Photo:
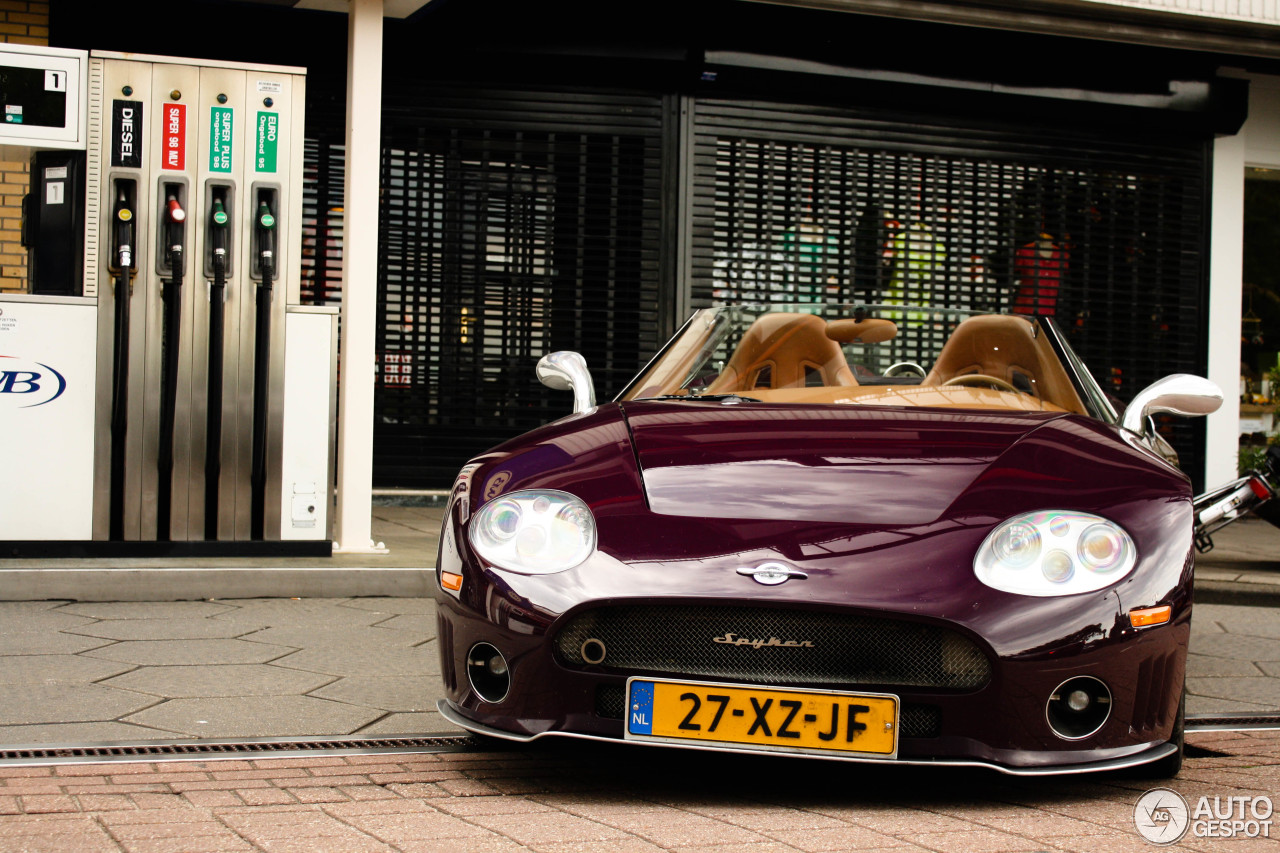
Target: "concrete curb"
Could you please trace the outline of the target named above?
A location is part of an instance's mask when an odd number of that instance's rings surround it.
[[[1280,589],[1273,585],[1255,584],[1240,582],[1214,581],[1205,581],[1194,584],[1194,603],[1238,605],[1266,607],[1280,607]]]
[[[432,597],[432,568],[362,568],[340,567],[314,568],[168,568],[20,569],[0,570],[0,598],[10,601],[70,600],[90,602],[127,601],[170,601],[247,598],[325,598],[380,597],[420,598]]]

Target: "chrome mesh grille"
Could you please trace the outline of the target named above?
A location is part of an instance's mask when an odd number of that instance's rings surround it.
[[[555,637],[556,649],[561,663],[579,668],[599,659],[599,670],[733,679],[759,684],[798,685],[873,685],[975,690],[986,684],[992,675],[988,659],[974,643],[962,635],[940,627],[891,618],[730,606],[675,606],[647,605],[598,608],[575,615]],[[760,641],[761,645],[715,642],[715,638]],[[604,645],[602,661],[600,645],[588,644],[588,659],[582,649],[589,639]],[[797,645],[778,645],[790,641]]]

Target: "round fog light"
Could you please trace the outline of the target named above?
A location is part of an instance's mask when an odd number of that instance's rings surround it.
[[[1086,675],[1066,680],[1052,692],[1046,706],[1046,716],[1050,727],[1058,737],[1068,740],[1078,740],[1086,738],[1099,731],[1108,718],[1111,710],[1111,694],[1106,685],[1098,679]]]
[[[484,701],[492,704],[500,702],[506,697],[510,687],[510,677],[508,663],[499,650],[487,643],[478,643],[472,647],[467,656],[467,672],[472,689]]]
[[[588,664],[596,665],[602,663],[606,657],[607,651],[605,644],[601,640],[594,638],[588,638],[582,645],[580,649],[581,658]]]

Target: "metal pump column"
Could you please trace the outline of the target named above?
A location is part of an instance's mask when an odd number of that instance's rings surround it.
[[[86,195],[92,205],[86,229],[83,272],[85,296],[96,299],[96,363],[94,367],[92,537],[138,543],[128,552],[230,552],[252,539],[264,554],[272,542],[313,539],[314,553],[325,554],[332,483],[334,313],[301,303],[303,225],[302,178],[305,81],[300,69],[96,51],[89,54]],[[196,275],[204,286],[194,299],[189,285]],[[146,548],[148,541],[166,542],[165,549]]]

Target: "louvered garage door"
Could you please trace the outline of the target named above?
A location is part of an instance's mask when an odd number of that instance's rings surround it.
[[[911,125],[835,109],[707,100],[694,102],[689,292],[695,308],[717,300],[898,302],[1052,315],[1106,391],[1127,402],[1142,387],[1170,372],[1205,373],[1202,322],[1207,143],[1198,140],[1074,138],[1063,132]],[[1200,471],[1200,422],[1176,419],[1162,425],[1181,455],[1184,470]]]
[[[377,486],[446,488],[465,459],[518,434],[570,413],[572,396],[538,385],[533,370],[540,356],[559,349],[577,350],[587,358],[601,400],[614,395],[658,347],[659,233],[662,111],[659,97],[647,97],[435,90],[402,95],[384,114],[379,290],[382,323],[378,335],[374,476]]]
[[[340,125],[335,129],[310,128],[312,132],[304,143],[303,234],[300,293],[304,304],[321,305],[335,305],[341,302],[342,272],[342,234],[345,157],[344,132]]]

